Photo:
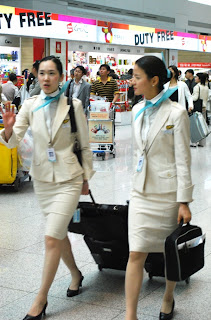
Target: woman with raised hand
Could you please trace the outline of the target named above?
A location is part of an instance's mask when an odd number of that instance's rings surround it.
[[[33,158],[30,173],[34,181],[34,189],[42,210],[47,219],[45,235],[45,258],[41,285],[38,293],[29,311],[23,320],[40,320],[45,313],[47,305],[47,300],[48,292],[53,281],[59,264],[61,257],[70,271],[73,280],[67,290],[67,296],[71,297],[79,294],[79,287],[82,286],[83,277],[81,271],[78,269],[73,256],[70,242],[67,235],[67,228],[79,201],[80,194],[87,195],[89,190],[88,181],[93,174],[92,165],[92,154],[89,147],[87,131],[87,125],[81,102],[77,99],[73,99],[73,104],[75,112],[75,117],[78,130],[77,134],[81,149],[82,157],[82,167],[73,151],[75,138],[75,134],[71,134],[70,118],[68,112],[70,107],[67,102],[67,98],[62,94],[66,88],[59,89],[59,85],[63,80],[64,77],[60,60],[53,56],[50,56],[42,59],[39,65],[38,77],[41,88],[41,93],[26,100],[25,101],[16,119],[13,109],[7,103],[5,112],[1,109],[5,129],[0,132],[0,141],[5,144],[8,148],[13,148],[20,142],[29,125],[33,135],[34,147]]]
[[[145,99],[134,106],[132,112],[132,124],[134,148],[133,178],[129,211],[129,259],[126,272],[126,320],[137,320],[137,309],[140,290],[142,285],[145,260],[149,252],[164,252],[165,239],[177,228],[177,224],[183,219],[185,224],[191,220],[191,213],[187,204],[192,201],[192,189],[190,163],[191,159],[189,145],[190,138],[189,119],[186,110],[177,103],[172,102],[169,98],[177,88],[164,90],[164,84],[167,80],[167,71],[162,60],[154,56],[145,56],[135,62],[133,78],[134,95],[144,95]],[[166,279],[166,287],[159,316],[159,320],[169,320],[173,318],[174,306],[174,290],[176,283]]]

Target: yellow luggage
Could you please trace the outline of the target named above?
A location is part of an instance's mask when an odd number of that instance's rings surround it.
[[[9,149],[7,147],[0,143],[0,184],[13,184],[16,178],[17,174],[17,148]]]

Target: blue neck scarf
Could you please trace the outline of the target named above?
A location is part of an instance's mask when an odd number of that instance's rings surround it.
[[[147,109],[151,107],[156,107],[160,106],[160,104],[169,98],[178,88],[179,87],[173,87],[175,88],[170,88],[166,91],[164,93],[162,96],[157,102],[153,103],[149,100],[146,100],[146,103],[144,108],[140,109],[137,113],[135,117],[135,120],[140,116],[142,112],[143,112]]]
[[[67,81],[62,88],[58,94],[54,97],[46,96],[45,98],[46,102],[45,102],[40,106],[34,109],[33,112],[35,112],[49,104],[53,101],[58,100],[60,98],[61,94],[63,94],[66,90],[68,86],[69,82],[70,81]]]

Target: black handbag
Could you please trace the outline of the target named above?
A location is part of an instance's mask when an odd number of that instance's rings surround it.
[[[199,96],[198,100],[197,100],[193,102],[194,106],[193,112],[196,112],[197,111],[202,113],[203,101],[204,100],[200,99],[200,85],[199,87]]]
[[[81,151],[80,144],[78,140],[76,135],[77,133],[77,129],[75,117],[74,107],[72,102],[72,98],[69,98],[68,96],[68,103],[70,106],[69,113],[71,125],[71,133],[75,133],[75,139],[74,144],[73,151],[76,155],[81,166],[82,166],[82,156]]]
[[[71,220],[68,227],[68,231],[71,232],[86,235],[93,238],[93,239],[101,241],[120,240],[123,242],[128,242],[128,228],[127,224],[128,216],[128,204],[124,205],[103,204],[99,204],[95,202],[90,190],[89,189],[89,194],[93,202],[79,202],[78,207],[80,211],[80,219],[74,224],[74,219]]]
[[[189,224],[184,225],[182,220],[179,227],[170,235],[166,238],[165,245],[165,255],[166,271],[167,279],[173,281],[182,281],[188,278],[195,273],[204,267],[204,254],[205,236],[202,232],[201,228],[197,226]]]

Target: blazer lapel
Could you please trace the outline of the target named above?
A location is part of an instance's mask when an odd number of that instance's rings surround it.
[[[134,136],[136,143],[140,149],[141,150],[143,150],[143,148],[141,134],[142,124],[144,112],[142,112],[140,116],[135,120],[133,120],[134,122]],[[134,117],[135,119],[135,116]]]
[[[67,103],[67,98],[62,95],[59,100],[56,112],[56,115],[54,121],[52,125],[52,141],[53,141],[55,137],[57,132],[62,124],[68,112],[70,107]]]
[[[148,135],[146,147],[146,153],[149,150],[156,136],[161,129],[168,118],[171,111],[171,107],[169,107],[169,99],[167,99],[167,100],[163,102],[159,109],[151,127],[150,128]]]

